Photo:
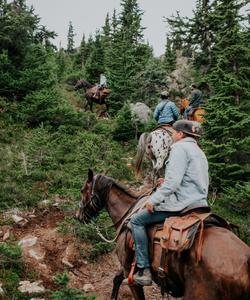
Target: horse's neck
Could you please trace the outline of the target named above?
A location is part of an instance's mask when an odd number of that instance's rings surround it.
[[[90,84],[88,81],[84,80],[82,80],[82,86],[88,89],[91,88],[95,87],[93,86],[95,85]]]
[[[121,190],[117,187],[113,186],[110,190],[108,197],[107,204],[107,210],[114,224],[115,224],[121,220],[121,219],[126,213],[129,209],[136,201],[136,197],[133,197]]]

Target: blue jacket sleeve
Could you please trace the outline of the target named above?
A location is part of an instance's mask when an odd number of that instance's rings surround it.
[[[179,116],[179,112],[175,104],[174,103],[171,105],[171,109],[175,120],[177,120]]]
[[[160,113],[159,106],[157,105],[154,112],[154,117],[156,121],[158,121]]]
[[[176,145],[171,149],[169,160],[167,161],[165,174],[165,178],[164,182],[150,198],[151,202],[155,205],[159,204],[165,200],[169,196],[173,193],[175,193],[182,181],[188,164],[188,159],[187,154],[184,148]]]

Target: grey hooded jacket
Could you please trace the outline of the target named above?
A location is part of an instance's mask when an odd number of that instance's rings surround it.
[[[209,181],[208,170],[208,163],[205,154],[199,147],[194,139],[190,137],[187,137],[179,141],[178,141],[171,146],[171,150],[169,158],[166,163],[165,181],[149,199],[153,203],[155,211],[180,211],[191,205],[203,206],[207,205],[207,198]]]

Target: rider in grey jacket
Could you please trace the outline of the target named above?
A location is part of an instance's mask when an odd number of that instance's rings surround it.
[[[208,163],[205,155],[196,143],[196,137],[200,137],[200,126],[195,122],[184,120],[180,120],[173,124],[174,133],[173,134],[174,143],[171,150],[169,159],[166,164],[165,181],[150,198],[146,204],[146,208],[131,217],[132,233],[135,245],[138,272],[134,275],[134,279],[137,284],[144,285],[150,285],[152,281],[152,276],[150,270],[150,265],[148,249],[148,242],[146,228],[147,225],[161,222],[171,216],[178,215],[184,209],[191,206],[208,206],[207,197],[209,180],[208,173]]]

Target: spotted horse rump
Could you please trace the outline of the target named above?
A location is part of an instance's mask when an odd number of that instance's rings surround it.
[[[158,127],[150,133],[143,133],[140,137],[137,150],[136,161],[135,165],[137,175],[141,170],[141,165],[145,152],[147,157],[152,163],[153,171],[153,179],[158,176],[160,176],[161,171],[164,167],[164,164],[169,154],[170,147],[173,143],[172,136],[173,131],[172,127],[168,126],[162,126]]]

